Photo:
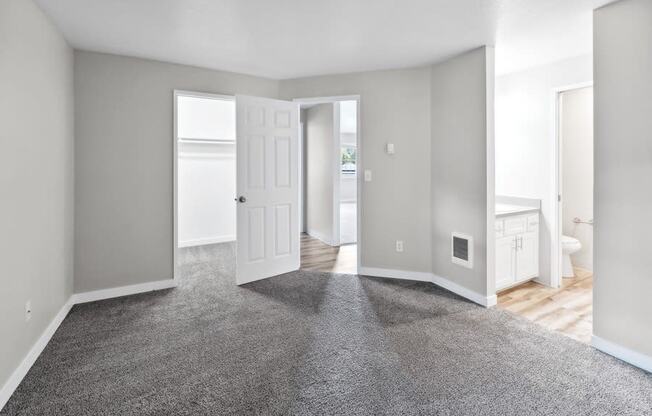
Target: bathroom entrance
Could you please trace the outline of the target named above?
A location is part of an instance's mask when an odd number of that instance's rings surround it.
[[[558,192],[557,227],[557,283],[563,294],[560,301],[564,303],[566,326],[573,336],[587,342],[592,334],[593,286],[593,225],[594,221],[593,198],[594,171],[593,166],[593,118],[593,88],[590,84],[560,91],[557,95],[557,165],[558,169],[556,179]]]
[[[546,327],[588,344],[592,336],[593,240],[593,90],[591,81],[566,87],[558,87],[566,84],[557,79],[551,81],[551,75],[568,68],[553,64],[547,67],[521,74],[498,77],[496,92],[496,147],[495,244],[495,280],[498,308],[507,310]],[[591,79],[590,71],[582,72],[582,68],[591,66],[577,64],[575,79]]]
[[[560,287],[568,282],[563,280],[585,275],[592,275],[593,265],[593,108],[593,86],[587,86],[558,92],[558,140],[559,144],[558,167],[559,211],[558,234],[560,250],[560,266],[558,270]]]

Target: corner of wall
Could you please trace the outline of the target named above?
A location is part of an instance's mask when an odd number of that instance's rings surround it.
[[[432,257],[432,273],[483,297],[493,296],[493,265],[492,246],[487,245],[488,228],[492,223],[488,217],[493,210],[487,206],[493,199],[493,118],[494,52],[492,47],[482,46],[431,67],[431,191]],[[452,232],[459,232],[473,236],[475,256],[473,269],[466,269],[451,262],[450,241]]]

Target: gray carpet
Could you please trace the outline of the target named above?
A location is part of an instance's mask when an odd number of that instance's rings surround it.
[[[483,309],[431,284],[311,272],[296,272],[240,287],[234,286],[233,248],[227,244],[186,250],[182,257],[183,283],[180,288],[75,306],[1,414],[6,415],[372,415],[487,415],[652,415],[652,376],[582,344],[501,311]]]

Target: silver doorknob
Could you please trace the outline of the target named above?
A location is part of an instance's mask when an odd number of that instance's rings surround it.
[[[241,197],[235,198],[236,203],[237,202],[244,203],[246,202],[246,198],[243,196],[239,196]]]

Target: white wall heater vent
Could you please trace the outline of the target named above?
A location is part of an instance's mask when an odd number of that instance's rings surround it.
[[[452,261],[453,263],[470,269],[473,268],[473,237],[462,233],[452,232],[451,243]]]

